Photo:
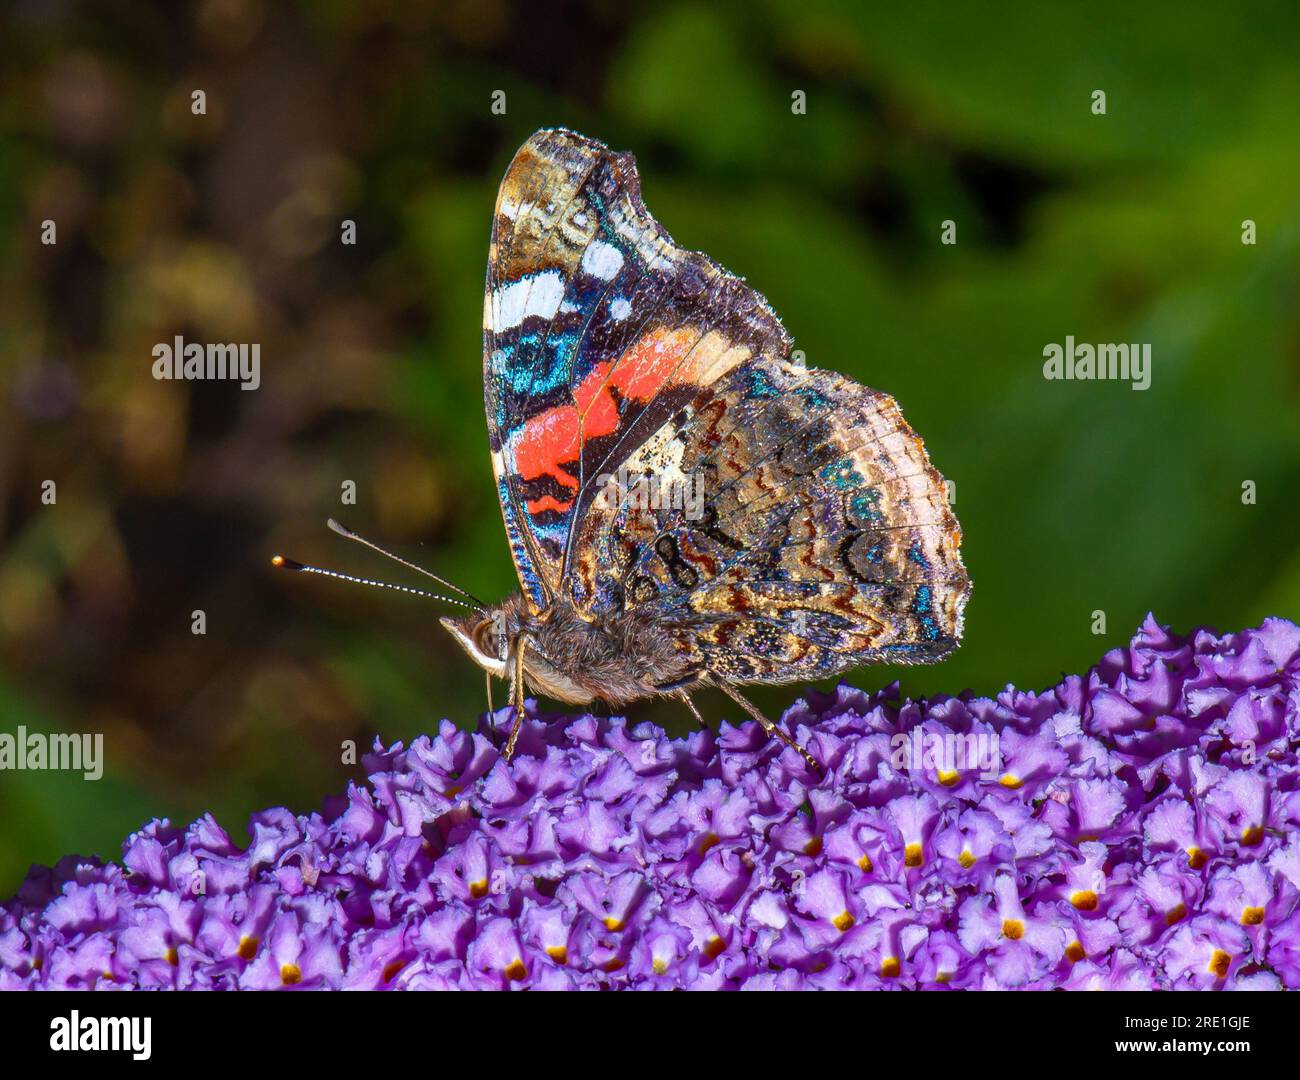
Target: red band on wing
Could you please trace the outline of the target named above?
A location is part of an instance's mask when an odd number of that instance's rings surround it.
[[[525,504],[529,514],[535,516],[547,510],[551,510],[563,513],[568,511],[573,505],[573,499],[561,502],[548,494],[538,499],[529,501]]]
[[[596,365],[574,390],[574,403],[553,407],[524,422],[513,451],[513,465],[518,476],[527,482],[547,475],[576,493],[579,481],[562,466],[578,460],[583,442],[617,432],[620,422],[617,402],[611,390],[617,389],[623,398],[645,403],[657,394],[698,339],[697,332],[685,327],[669,331],[661,327],[641,338],[613,364],[607,361]],[[528,503],[528,512],[535,514],[547,509],[564,511],[572,506],[548,496]]]

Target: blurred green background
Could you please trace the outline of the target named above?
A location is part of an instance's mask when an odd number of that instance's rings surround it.
[[[705,250],[767,295],[809,360],[895,394],[955,489],[974,589],[962,650],[939,668],[854,673],[869,688],[901,674],[905,693],[1046,686],[1126,639],[1148,609],[1180,630],[1300,614],[1300,64],[1300,25],[1288,3],[1224,6],[1025,3],[879,7],[839,1],[541,5],[503,2],[88,3],[30,0],[6,6],[0,96],[0,728],[104,732],[108,773],[97,784],[52,772],[0,772],[0,895],[9,895],[28,866],[73,851],[114,856],[122,836],[154,814],[183,822],[210,808],[238,836],[248,812],[277,803],[305,811],[360,771],[339,764],[341,740],[408,739],[447,717],[471,726],[484,701],[482,681],[423,602],[274,573],[272,551],[368,575],[411,579],[323,528],[331,514],[492,599],[515,588],[487,460],[480,371],[481,289],[495,187],[514,150],[537,126],[566,124],[638,155],[648,206],[682,244]],[[261,342],[263,387],[154,381],[151,348],[179,333],[191,340]],[[1042,348],[1068,335],[1085,342],[1151,342],[1152,386],[1044,381]],[[634,714],[686,731],[681,711],[648,704]],[[700,695],[707,718],[737,717],[723,697]],[[755,695],[774,714],[797,689]],[[342,219],[357,221],[357,246],[338,242]],[[192,90],[207,92],[207,116],[190,114]],[[44,219],[57,221],[57,246],[39,243]],[[957,222],[958,244],[939,244],[944,219]],[[339,505],[343,481],[357,483],[357,505]],[[1242,245],[1242,220],[1257,222],[1258,244]],[[207,611],[207,635],[189,632],[196,608]],[[807,92],[807,115],[791,114],[793,91]],[[53,479],[59,499],[42,505],[41,482]],[[492,91],[506,91],[506,114],[491,113]]]

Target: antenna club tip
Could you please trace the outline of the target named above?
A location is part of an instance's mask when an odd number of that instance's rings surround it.
[[[301,564],[282,555],[276,553],[271,560],[272,567],[296,570],[301,569]]]
[[[333,531],[343,536],[348,537],[353,535],[352,531],[344,526],[332,517],[327,520],[327,526]]]

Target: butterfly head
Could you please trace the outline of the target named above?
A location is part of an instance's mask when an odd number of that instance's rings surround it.
[[[592,628],[574,614],[553,606],[537,611],[521,596],[513,596],[496,608],[486,608],[470,615],[441,617],[441,623],[475,663],[494,677],[509,681],[515,678],[516,650],[522,648],[525,680],[529,687],[552,698],[571,704],[584,704],[593,701],[594,693],[588,680],[577,673],[592,674]]]
[[[509,666],[512,659],[512,647],[520,625],[519,598],[512,598],[496,608],[488,608],[462,616],[445,616],[440,619],[441,624],[461,646],[474,662],[494,677],[505,679],[510,676]]]

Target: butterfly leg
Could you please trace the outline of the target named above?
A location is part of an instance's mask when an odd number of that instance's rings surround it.
[[[513,755],[525,716],[525,703],[524,653],[527,639],[521,634],[515,641],[514,650],[514,672],[511,684],[511,699],[515,709],[515,718],[503,755],[505,761],[509,762]]]
[[[707,727],[704,720],[688,694],[685,690],[678,690],[675,694],[687,707],[701,727]]]
[[[804,747],[799,744],[778,725],[764,716],[757,708],[735,689],[724,681],[715,684],[728,696],[759,722],[768,734],[777,738],[800,754],[814,771],[819,773],[823,771],[821,766]]]

